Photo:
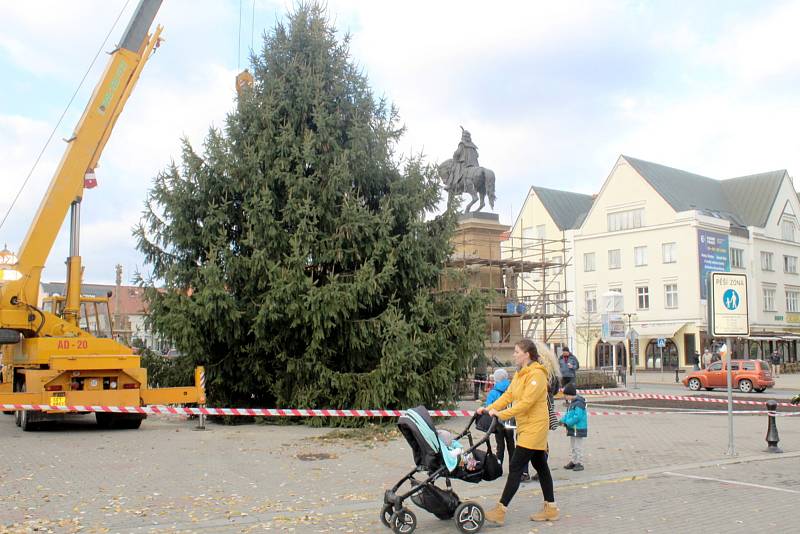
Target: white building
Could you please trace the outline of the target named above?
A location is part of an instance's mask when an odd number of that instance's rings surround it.
[[[621,155],[574,236],[575,282],[576,317],[589,316],[589,324],[599,325],[602,296],[613,291],[623,294],[625,321],[630,323],[638,341],[638,368],[654,369],[692,366],[694,353],[713,344],[707,333],[705,287],[706,273],[717,269],[748,274],[751,338],[734,343],[734,355],[759,357],[778,347],[786,361],[797,361],[796,341],[800,338],[800,277],[797,264],[800,253],[798,219],[800,204],[791,179],[785,170],[723,180],[717,180]],[[592,367],[611,366],[615,352],[618,365],[628,364],[623,344],[615,346],[599,338],[575,349],[582,363]],[[656,347],[656,339],[665,337],[666,347],[662,350]]]

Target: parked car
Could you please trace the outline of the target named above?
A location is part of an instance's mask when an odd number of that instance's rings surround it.
[[[732,381],[732,387],[736,388],[745,393],[749,393],[753,391],[760,392],[776,385],[770,372],[768,363],[761,360],[733,360],[731,365]],[[690,372],[682,379],[682,383],[693,391],[699,391],[702,387],[709,391],[715,388],[727,388],[727,368],[724,361],[713,362],[708,368]]]

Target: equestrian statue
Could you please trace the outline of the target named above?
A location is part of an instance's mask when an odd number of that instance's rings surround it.
[[[485,199],[488,195],[490,207],[494,208],[495,196],[495,175],[493,170],[479,166],[477,147],[472,141],[470,132],[461,127],[462,137],[457,149],[451,158],[439,165],[438,173],[451,200],[454,195],[458,197],[465,193],[472,195],[472,200],[466,207],[464,213],[469,213],[472,206],[480,199],[480,203],[476,211],[480,211],[485,205]]]

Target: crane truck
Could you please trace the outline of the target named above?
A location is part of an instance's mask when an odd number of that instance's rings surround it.
[[[147,372],[131,348],[113,339],[107,298],[87,297],[81,295],[81,259],[79,251],[80,209],[85,189],[95,186],[94,171],[115,124],[147,61],[160,43],[162,28],[159,24],[151,34],[150,29],[162,0],[140,0],[117,48],[111,53],[106,67],[72,135],[47,191],[20,247],[13,270],[17,275],[0,277],[0,350],[3,364],[0,403],[7,410],[13,405],[17,424],[25,431],[33,430],[44,420],[63,417],[70,413],[86,413],[88,407],[140,406],[170,404],[205,403],[203,367],[195,368],[195,386],[167,388],[148,388]],[[48,299],[48,306],[39,305],[40,277],[52,247],[69,210],[70,218],[65,296]],[[112,428],[138,428],[146,414],[95,411],[98,426]],[[32,405],[46,408],[32,411]]]

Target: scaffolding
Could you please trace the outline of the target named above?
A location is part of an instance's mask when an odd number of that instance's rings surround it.
[[[554,348],[569,344],[570,292],[568,288],[567,268],[573,262],[566,238],[556,239],[510,237],[506,231],[499,240],[494,236],[463,236],[454,242],[455,250],[447,265],[466,272],[469,285],[491,295],[486,308],[487,330],[487,353],[493,356],[509,352],[517,341],[525,337],[545,342]]]

